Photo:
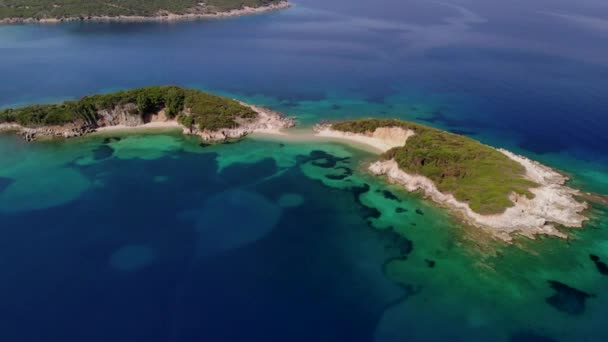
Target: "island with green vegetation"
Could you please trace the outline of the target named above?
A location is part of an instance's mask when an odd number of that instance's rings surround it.
[[[0,24],[15,23],[27,23],[32,22],[49,23],[67,21],[93,20],[102,21],[166,21],[209,18],[246,15],[277,10],[286,8],[291,5],[285,0],[207,0],[203,2],[196,0],[95,0],[79,1],[57,0],[0,0]]]
[[[374,174],[387,176],[390,181],[401,185],[410,192],[419,191],[437,203],[448,208],[469,223],[487,230],[498,237],[509,241],[515,233],[531,236],[545,234],[566,237],[559,227],[582,227],[586,217],[582,214],[588,205],[579,199],[582,193],[565,185],[568,177],[544,165],[502,149],[497,149],[470,138],[419,124],[395,119],[361,119],[316,126],[317,135],[356,141],[374,146],[383,152],[380,160],[371,164],[368,169]]]
[[[401,169],[409,173],[422,175],[430,179],[441,192],[452,193],[457,200],[468,203],[473,211],[483,214],[494,214],[502,212],[512,204],[508,197],[512,192],[529,197],[534,197],[529,189],[538,185],[525,177],[525,168],[499,151],[472,139],[426,126],[399,120],[357,120],[334,124],[332,128],[339,131],[362,133],[372,132],[381,127],[398,127],[415,132],[404,146],[391,149],[384,154],[385,159],[394,159]]]
[[[105,94],[86,96],[78,100],[56,104],[34,105],[0,111],[0,131],[16,131],[29,141],[45,138],[63,138],[78,137],[97,131],[140,128],[166,128],[179,129],[185,134],[198,136],[205,141],[219,142],[243,137],[251,133],[272,133],[283,139],[289,139],[290,135],[303,134],[298,140],[325,138],[364,144],[379,153],[381,159],[371,163],[368,168],[371,173],[384,176],[412,192],[419,192],[441,206],[445,207],[471,225],[479,227],[504,240],[510,240],[515,233],[532,237],[539,234],[567,237],[561,227],[581,227],[587,219],[584,213],[588,206],[584,200],[591,197],[566,185],[568,178],[555,170],[522,156],[486,145],[471,138],[416,123],[395,119],[363,119],[316,125],[313,133],[291,133],[282,131],[294,125],[294,120],[276,112],[200,91],[173,86],[153,86]]]
[[[251,106],[235,100],[206,93],[201,91],[173,86],[152,86],[104,94],[87,96],[75,101],[68,101],[58,104],[34,105],[13,109],[0,110],[0,130],[13,130],[19,132],[29,141],[40,138],[59,137],[67,138],[80,136],[101,130],[147,127],[165,127],[182,129],[185,134],[197,135],[207,141],[219,141],[241,137],[256,131],[275,131],[293,125],[293,120],[261,107]]]

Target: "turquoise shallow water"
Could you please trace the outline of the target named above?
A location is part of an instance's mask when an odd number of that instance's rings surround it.
[[[1,251],[4,307],[0,313],[11,325],[1,332],[3,340],[131,340],[186,341],[202,338],[214,341],[237,340],[343,340],[379,341],[478,340],[559,337],[558,341],[603,340],[606,281],[605,270],[607,210],[599,206],[590,211],[594,220],[567,241],[555,239],[519,240],[507,246],[461,224],[427,202],[362,172],[363,165],[375,158],[372,154],[334,143],[287,141],[249,138],[234,144],[207,146],[177,133],[106,135],[60,142],[27,144],[12,136],[0,136],[2,149],[0,207],[3,235]],[[592,261],[589,254],[597,255],[601,260]],[[38,329],[24,329],[33,323]]]
[[[0,135],[0,297],[1,339],[8,341],[251,341],[255,340],[468,341],[605,341],[608,333],[603,324],[607,305],[608,209],[595,205],[589,212],[592,219],[583,230],[572,231],[572,239],[518,239],[514,245],[502,245],[461,224],[416,195],[406,193],[362,172],[363,165],[374,158],[368,153],[337,144],[318,142],[302,143],[256,138],[219,146],[200,146],[198,140],[167,133],[101,136],[69,141],[27,144],[11,136]],[[215,92],[296,116],[303,128],[321,120],[372,116],[405,118],[455,132],[529,156],[570,174],[573,187],[608,195],[607,81],[603,35],[552,14],[575,12],[588,17],[602,13],[590,0],[585,10],[560,2],[533,1],[521,8],[477,1],[443,4],[381,0],[381,4],[303,0],[292,10],[255,17],[175,24],[87,24],[0,26],[0,107],[39,102],[55,102],[93,93],[153,84],[177,84]]]

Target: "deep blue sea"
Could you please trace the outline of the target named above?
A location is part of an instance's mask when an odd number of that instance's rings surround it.
[[[362,172],[362,165],[375,157],[371,153],[328,142],[306,143],[257,138],[211,147],[176,133],[163,131],[146,134],[115,134],[70,141],[27,144],[10,135],[0,135],[0,341],[572,341],[607,341],[608,333],[604,321],[608,314],[608,208],[596,204],[590,210],[591,221],[569,239],[519,239],[512,245],[483,240],[444,211]],[[367,117],[398,117],[445,129],[523,154],[568,173],[573,187],[608,195],[608,4],[599,0],[578,1],[546,0],[500,2],[495,0],[395,1],[297,0],[293,8],[280,12],[230,19],[173,23],[78,23],[0,26],[0,108],[73,99],[89,94],[149,85],[174,84],[213,92],[271,108],[296,117],[304,128],[324,119]]]

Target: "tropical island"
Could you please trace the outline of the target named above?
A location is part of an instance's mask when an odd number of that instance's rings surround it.
[[[182,129],[184,134],[200,136],[204,141],[221,141],[238,138],[254,132],[269,132],[293,126],[294,120],[272,111],[259,107],[248,105],[238,101],[191,89],[187,89],[174,86],[153,86],[122,91],[106,94],[87,96],[75,101],[66,101],[59,104],[33,105],[15,109],[7,109],[0,111],[0,131],[16,131],[28,141],[56,137],[67,138],[83,136],[97,131],[117,129],[166,127]]]
[[[335,139],[367,145],[379,152],[380,160],[371,163],[367,168],[372,174],[386,176],[391,182],[401,185],[409,192],[418,192],[470,224],[491,233],[495,237],[509,242],[515,233],[531,237],[541,234],[567,238],[561,227],[582,227],[587,218],[584,213],[588,206],[585,200],[590,196],[566,185],[568,177],[544,165],[502,149],[497,149],[470,138],[423,125],[396,119],[358,119],[314,126],[314,133],[304,133],[304,139]],[[178,129],[188,135],[195,135],[208,142],[218,142],[241,138],[252,133],[266,133],[279,134],[286,140],[291,136],[281,130],[294,126],[295,120],[274,111],[196,90],[172,86],[153,86],[84,97],[79,100],[57,104],[35,105],[0,111],[0,131],[15,131],[29,141],[47,138],[67,138],[83,136],[98,131],[123,129],[164,127]]]
[[[130,0],[95,0],[79,1],[57,0],[0,0],[0,24],[27,23],[52,23],[70,21],[169,21],[227,17],[247,15],[284,9],[291,5],[285,0],[208,0],[204,1],[192,0],[152,0],[148,1]]]

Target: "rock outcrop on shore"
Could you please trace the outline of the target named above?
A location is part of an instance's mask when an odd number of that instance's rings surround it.
[[[526,167],[527,176],[538,182],[540,186],[529,190],[535,195],[531,199],[514,193],[510,196],[515,206],[508,208],[501,214],[483,215],[474,212],[467,203],[456,200],[453,195],[440,192],[432,181],[424,176],[409,174],[400,169],[397,163],[393,160],[378,161],[371,164],[368,169],[373,174],[386,176],[391,182],[402,185],[405,189],[411,192],[419,191],[436,203],[447,208],[461,217],[467,222],[483,229],[500,239],[508,241],[512,239],[513,234],[520,234],[530,237],[541,234],[566,238],[567,234],[557,229],[556,224],[572,228],[580,228],[587,219],[582,213],[587,207],[587,203],[577,201],[578,191],[564,185],[567,178],[543,165],[533,162],[526,158],[504,151],[509,156]],[[534,177],[540,171],[544,173],[545,177],[539,179]]]
[[[241,105],[249,107],[257,113],[257,117],[253,119],[238,119],[239,123],[238,127],[232,128],[228,128],[217,130],[204,130],[194,127],[189,128],[185,127],[183,129],[184,134],[191,135],[196,135],[205,141],[222,141],[241,138],[256,132],[271,133],[277,133],[282,129],[293,127],[295,124],[295,119],[286,117],[280,113],[261,107],[248,105],[240,101]]]

